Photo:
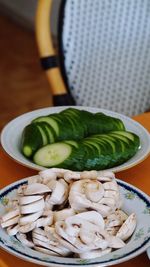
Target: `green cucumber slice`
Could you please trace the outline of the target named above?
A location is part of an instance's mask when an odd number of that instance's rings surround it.
[[[38,127],[34,124],[30,124],[26,126],[23,131],[21,141],[21,150],[24,155],[29,158],[33,155],[35,151],[41,147],[42,147],[43,143],[43,141],[41,133]]]
[[[64,162],[71,154],[72,150],[72,146],[68,144],[61,142],[57,142],[59,143],[50,144],[43,147],[38,150],[35,154],[33,158],[33,161],[37,164],[44,167],[51,167],[56,166]]]
[[[44,126],[43,122],[37,122],[36,125],[40,132],[42,137],[43,142],[43,146],[47,145],[48,143],[48,135],[44,128]]]
[[[55,134],[53,129],[49,124],[45,122],[44,125],[45,131],[47,132],[48,138],[48,143],[50,144],[55,142]]]
[[[50,123],[50,125],[54,130],[57,136],[59,135],[59,129],[57,121],[53,118],[49,116],[43,116],[39,117],[33,120],[32,123],[39,122],[47,122],[49,125]]]
[[[78,148],[79,146],[77,142],[73,140],[64,140],[63,142],[73,146],[73,147]]]
[[[99,145],[95,142],[93,142],[95,141],[91,139],[90,141],[85,139],[84,138],[83,144],[85,144],[89,145],[97,151],[100,156],[101,152],[101,149]]]
[[[130,132],[126,131],[113,131],[110,133],[118,134],[124,136],[134,142],[134,134]]]

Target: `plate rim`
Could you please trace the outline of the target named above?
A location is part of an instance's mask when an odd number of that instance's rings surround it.
[[[50,110],[54,111],[59,112],[59,110],[65,109],[71,107],[71,108],[84,109],[90,109],[94,111],[97,110],[96,112],[103,112],[112,116],[120,117],[128,122],[128,120],[131,124],[133,122],[135,126],[136,126],[141,129],[143,133],[147,136],[148,142],[147,150],[146,150],[144,155],[140,158],[135,161],[128,164],[124,163],[120,165],[114,167],[106,170],[114,171],[113,172],[115,173],[123,171],[131,168],[139,164],[145,160],[150,154],[150,134],[146,128],[141,124],[135,120],[123,114],[116,112],[110,110],[93,107],[83,106],[58,106],[54,107],[46,107],[38,109],[33,110],[22,114],[9,121],[3,128],[0,135],[0,141],[3,151],[12,159],[16,162],[21,165],[29,168],[38,171],[46,169],[47,168],[38,165],[33,162],[27,161],[29,162],[25,162],[17,157],[16,155],[13,155],[5,145],[5,134],[7,133],[7,129],[12,125],[18,120],[19,120],[23,117],[45,111],[49,111],[50,113]],[[25,161],[29,160],[28,159],[24,157]]]
[[[142,244],[141,246],[137,248],[134,252],[129,255],[124,255],[126,256],[116,259],[112,259],[111,261],[105,262],[88,263],[84,264],[80,263],[68,263],[62,265],[64,266],[70,267],[81,266],[89,267],[93,266],[97,267],[112,266],[115,264],[123,263],[123,262],[127,261],[136,257],[147,250],[149,248],[150,244],[150,235]],[[24,255],[20,252],[10,248],[10,246],[8,247],[4,244],[3,243],[0,238],[0,247],[7,252],[17,257],[27,261],[30,262],[39,264],[45,266],[49,266],[60,267],[62,263],[61,262],[59,263],[52,260],[51,262],[47,262],[47,261],[34,258],[33,257],[28,255]],[[124,187],[128,190],[129,189],[133,191],[139,196],[140,196],[140,200],[142,200],[148,202],[150,206],[150,197],[144,192],[140,189],[133,185],[120,179],[116,178],[115,178],[119,186]],[[24,178],[23,178],[10,184],[6,186],[0,190],[0,197],[4,197],[1,195],[7,195],[9,192],[6,191],[12,191],[14,187],[18,186],[27,182],[30,177],[34,177],[39,175],[38,174],[36,175],[31,176]]]

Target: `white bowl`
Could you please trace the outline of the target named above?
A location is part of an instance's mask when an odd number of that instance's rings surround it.
[[[65,266],[67,267],[72,266],[83,266],[87,267],[94,266],[109,266],[124,262],[133,258],[144,252],[150,245],[150,198],[144,193],[135,187],[131,185],[120,180],[117,181],[120,187],[121,194],[123,201],[123,210],[129,214],[135,211],[137,218],[137,226],[135,231],[125,247],[114,251],[102,257],[88,260],[83,260],[83,259],[48,256],[48,255],[38,252],[32,249],[25,246],[21,243],[14,237],[9,236],[4,229],[0,228],[0,246],[8,252],[18,257],[31,262],[34,263],[47,266],[54,266],[52,267]],[[16,191],[19,186],[27,182],[28,177],[10,185],[1,190],[0,195],[0,216],[5,213],[5,205],[9,199],[16,197]]]
[[[11,121],[6,125],[2,131],[1,136],[1,142],[2,146],[8,155],[16,161],[23,165],[33,169],[39,170],[43,170],[44,168],[32,162],[26,158],[24,156],[21,152],[20,145],[21,138],[22,132],[25,126],[29,124],[31,121],[37,117],[47,115],[53,113],[62,111],[64,109],[69,108],[68,107],[55,107],[45,108],[26,113],[18,117]],[[148,131],[140,124],[134,120],[128,117],[118,113],[103,109],[79,106],[75,106],[74,108],[86,110],[94,113],[98,112],[102,112],[110,116],[118,118],[122,120],[127,130],[132,132],[136,134],[140,137],[141,147],[137,153],[130,159],[124,163],[110,169],[114,172],[118,172],[132,167],[144,160],[148,156],[150,152],[150,135]]]

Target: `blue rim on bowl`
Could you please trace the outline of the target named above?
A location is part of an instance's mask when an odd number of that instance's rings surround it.
[[[57,257],[51,256],[46,255],[26,247],[19,242],[15,237],[11,237],[2,229],[0,229],[0,243],[1,247],[10,253],[25,260],[35,263],[47,266],[83,266],[108,266],[120,263],[128,260],[137,256],[145,251],[150,245],[150,198],[144,193],[140,190],[133,186],[129,184],[117,179],[118,185],[119,183],[122,198],[124,203],[123,210],[128,213],[135,212],[137,216],[138,223],[135,231],[133,235],[125,247],[117,250],[99,258],[87,260],[82,259]],[[4,212],[7,201],[8,200],[15,196],[16,189],[21,185],[27,182],[28,178],[26,178],[8,186],[1,190],[0,195],[0,215]]]

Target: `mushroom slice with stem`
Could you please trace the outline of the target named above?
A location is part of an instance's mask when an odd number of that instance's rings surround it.
[[[104,195],[104,188],[101,182],[95,180],[91,181],[92,182],[86,184],[85,193],[85,194],[90,201],[99,202]]]
[[[70,249],[67,248],[62,245],[59,241],[56,234],[55,228],[53,227],[46,226],[44,229],[45,233],[49,240],[49,244],[53,246],[58,248],[59,249],[59,253],[63,256],[68,256],[70,253]],[[58,253],[58,250],[57,251]]]
[[[71,208],[65,208],[67,209],[63,209],[59,211],[54,211],[54,222],[64,220],[69,217],[73,215],[75,215],[75,211]]]
[[[66,223],[71,223],[74,218],[76,219],[76,218],[80,220],[80,219],[82,220],[83,219],[96,225],[102,229],[104,229],[105,225],[104,219],[103,218],[98,212],[94,211],[86,211],[88,212],[83,212],[70,217],[66,219]]]
[[[29,247],[33,248],[34,247],[34,243],[32,241],[28,240],[27,235],[22,233],[17,233],[17,235],[16,236],[19,241],[26,246]]]
[[[52,193],[51,194],[47,199],[47,202],[51,205],[59,205],[63,203],[66,199],[68,196],[68,185],[64,180],[60,179],[61,180],[56,181],[58,180],[51,180],[47,185]]]
[[[36,222],[36,227],[44,227],[48,225],[49,225],[49,226],[53,224],[53,212],[50,210],[46,211],[44,211],[42,217],[39,218]]]
[[[43,213],[43,210],[39,211],[35,213],[33,213],[23,216],[22,215],[19,219],[19,224],[21,225],[25,225],[29,223],[35,222]]]
[[[59,242],[55,243],[53,241],[52,245],[44,230],[41,231],[41,228],[40,230],[40,232],[38,228],[37,228],[32,231],[32,235],[33,241],[36,246],[40,246],[46,249],[48,249],[53,252],[57,253],[60,257],[60,255],[66,256],[71,251],[68,251],[68,249],[61,247],[63,246],[58,243]],[[40,234],[41,233],[43,234]]]
[[[28,223],[24,225],[22,225],[19,227],[19,231],[17,232],[22,233],[27,233],[33,230],[36,226],[36,222],[30,222],[32,223]]]
[[[75,182],[71,184],[69,195],[69,202],[72,208],[76,210],[74,211],[84,211],[90,208],[95,210],[95,204],[99,205],[98,202],[104,195],[104,191],[102,183],[96,180],[83,179]]]
[[[102,216],[96,212],[93,211],[89,212],[85,212],[67,218],[64,223],[62,231],[63,229],[65,232],[62,237],[69,241],[71,243],[75,246],[79,248],[80,247],[83,249],[87,250],[93,249],[98,247],[99,248],[105,249],[106,248],[108,244],[106,240],[105,239],[104,222]],[[95,221],[97,220],[98,222]]]
[[[125,243],[120,238],[116,236],[108,235],[107,239],[108,243],[108,247],[117,249],[121,248],[125,246]]]
[[[110,197],[111,198],[107,197],[103,197],[99,202],[101,204],[108,206],[112,208],[116,208],[116,203],[115,199]]]
[[[132,213],[122,225],[117,233],[117,235],[115,235],[124,241],[126,241],[133,233],[135,229],[136,225],[136,217],[135,213]]]

